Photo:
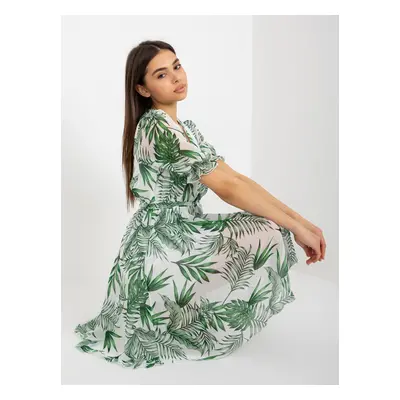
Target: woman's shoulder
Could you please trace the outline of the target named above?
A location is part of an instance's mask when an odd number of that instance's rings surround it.
[[[145,111],[140,118],[138,124],[139,129],[144,126],[158,125],[161,120],[167,127],[169,124],[169,119],[165,111],[161,109],[150,108]],[[196,136],[198,142],[200,143],[204,141],[204,137],[198,127],[196,123],[191,119],[186,119],[182,120],[178,119]]]
[[[162,111],[164,110],[158,109],[154,109],[150,108],[150,109],[145,110],[143,114],[140,116],[139,121],[139,122],[148,121],[153,121],[153,122],[158,120],[162,117],[165,117],[165,112]]]

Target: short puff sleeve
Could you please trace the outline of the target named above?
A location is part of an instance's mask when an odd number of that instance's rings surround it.
[[[167,170],[179,176],[187,176],[187,183],[192,183],[198,181],[202,175],[207,174],[214,170],[218,166],[217,159],[224,160],[222,156],[217,155],[213,146],[206,142],[196,143],[193,140],[189,141],[181,131],[174,126],[167,115],[161,110],[151,110],[146,114],[146,119],[143,123],[145,133],[148,143],[153,142],[152,150],[152,154],[159,166],[160,172]]]
[[[187,120],[184,122],[195,135],[196,140],[199,145],[200,153],[202,157],[201,161],[193,163],[190,175],[188,177],[188,182],[193,182],[200,179],[201,175],[209,174],[211,172],[218,166],[217,160],[225,161],[225,157],[217,152],[214,146],[208,141],[206,141],[204,137],[196,125],[192,120]]]

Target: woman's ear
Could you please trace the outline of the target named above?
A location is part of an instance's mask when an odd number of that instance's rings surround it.
[[[137,84],[135,87],[135,89],[138,93],[144,97],[149,97],[150,95],[146,89],[141,85]]]

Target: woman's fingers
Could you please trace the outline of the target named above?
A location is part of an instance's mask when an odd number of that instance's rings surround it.
[[[317,233],[318,236],[320,237],[321,243],[320,249],[321,253],[320,261],[324,259],[325,259],[326,247],[326,242],[323,233],[321,229],[317,227],[315,227],[315,229]]]
[[[302,247],[305,252],[305,253],[308,258],[305,263],[309,264],[314,263],[318,261],[322,261],[324,252],[323,237],[322,238],[318,236],[318,238],[315,244],[315,249],[310,246],[306,245],[300,241],[296,240],[297,243]],[[318,251],[315,250],[318,249]]]
[[[326,247],[326,242],[324,236],[323,239],[323,253],[322,253],[323,255],[323,259],[325,259]]]
[[[322,230],[320,235],[321,239],[321,255],[322,259],[325,259],[326,246],[326,242],[324,237],[322,233]]]
[[[313,248],[314,255],[313,256],[313,262],[316,262],[320,260],[321,254],[321,237],[317,235],[316,234],[316,239]]]
[[[315,250],[314,248],[313,251],[312,262],[316,262],[320,260],[321,255],[320,246],[320,240],[319,240],[317,245],[316,246]]]
[[[317,255],[315,251],[310,247],[308,247],[307,255],[309,258],[306,262],[308,265],[317,261]]]
[[[321,238],[320,243],[320,256],[318,260],[319,261],[323,261],[323,255],[324,249],[323,238]]]
[[[314,252],[314,255],[312,257],[312,262],[314,263],[318,261],[318,257],[317,253]]]
[[[313,251],[312,248],[311,248],[308,246],[306,246],[305,250],[306,252],[306,254],[309,258],[310,257],[313,255]]]
[[[312,259],[316,260],[313,262],[322,261],[323,259],[323,245],[322,238],[319,237],[319,243],[317,247],[318,251],[314,250],[313,251],[314,258]]]
[[[315,253],[313,249],[311,247],[307,246],[306,247],[306,253],[307,257],[309,257],[307,261],[307,264],[309,264],[313,262],[315,262],[314,259]]]

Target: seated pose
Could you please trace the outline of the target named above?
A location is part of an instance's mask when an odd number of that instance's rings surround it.
[[[230,355],[267,326],[268,320],[296,299],[290,285],[289,271],[298,260],[291,234],[308,257],[307,264],[323,260],[326,246],[322,231],[278,200],[255,182],[229,167],[224,156],[219,154],[192,120],[181,121],[177,116],[177,102],[187,97],[187,76],[172,47],[161,41],[146,41],[134,48],[129,54],[126,67],[126,110],[123,144],[123,161],[126,173],[126,187],[128,206],[138,201],[138,206],[128,223],[110,273],[103,305],[98,315],[74,329],[80,340],[76,348],[122,366],[131,368],[150,367],[179,362],[217,359]],[[204,214],[201,200],[210,187],[222,200],[244,211]]]

